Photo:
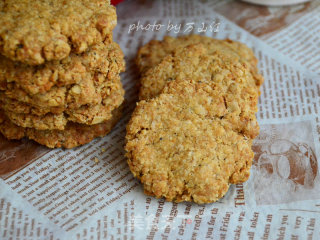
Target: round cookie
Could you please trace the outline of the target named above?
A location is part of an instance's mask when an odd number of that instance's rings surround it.
[[[8,97],[36,106],[44,108],[57,107],[64,107],[67,103],[72,109],[71,102],[77,102],[81,105],[86,104],[93,104],[97,99],[97,95],[104,89],[106,82],[118,81],[120,72],[123,72],[125,67],[124,56],[118,44],[105,42],[92,47],[90,50],[81,55],[73,54],[63,61],[50,62],[38,67],[34,67],[25,65],[19,65],[7,59],[0,58],[0,90],[4,91]],[[75,109],[80,106],[74,106]]]
[[[6,118],[4,114],[0,112],[0,131],[6,138],[11,139],[20,139],[26,137],[35,141],[50,148],[57,148],[61,147],[66,148],[71,148],[86,144],[98,137],[104,136],[108,134],[121,117],[122,111],[122,107],[119,107],[112,112],[112,117],[107,121],[99,124],[93,125],[86,125],[69,122],[66,127],[63,131],[59,130],[38,130],[27,128],[23,128],[13,124],[10,120]]]
[[[208,54],[211,54],[217,51],[223,52],[228,55],[247,65],[250,69],[251,73],[255,80],[257,86],[260,86],[263,82],[263,77],[258,73],[257,64],[257,60],[254,55],[251,49],[246,46],[245,44],[227,39],[225,40],[214,39],[209,37],[198,35],[188,35],[186,36],[182,36],[175,38],[168,36],[164,37],[163,41],[153,40],[139,49],[136,59],[137,64],[142,77],[147,70],[155,66],[160,63],[163,58],[168,55],[172,54],[175,49],[184,47],[188,45],[193,44],[202,43],[208,51]]]
[[[5,92],[0,91],[0,100],[1,108],[6,111],[11,111],[20,114],[26,114],[30,115],[33,114],[38,116],[42,116],[48,113],[59,114],[63,113],[65,109],[64,107],[60,107],[42,108],[33,107],[25,103],[7,97],[4,93]]]
[[[124,99],[124,91],[121,84],[121,88],[115,89],[112,90],[109,96],[104,99],[103,99],[101,103],[96,105],[86,105],[82,106],[78,109],[77,109],[70,111],[68,110],[65,112],[68,117],[68,120],[71,121],[84,124],[90,125],[100,123],[107,120],[112,116],[111,113],[114,108],[118,107],[123,103]]]
[[[38,113],[39,109],[30,108],[27,104],[16,104],[14,101],[8,102],[6,97],[4,103],[1,107],[5,115],[15,124],[21,127],[28,128],[34,128],[38,130],[54,130],[52,129],[64,130],[69,120],[70,121],[88,125],[92,125],[107,121],[112,117],[112,111],[120,106],[124,100],[124,91],[120,79],[109,91],[105,97],[98,103],[94,105],[84,105],[72,110],[67,109],[61,112],[55,113],[55,114],[50,112],[40,115],[34,114],[34,112]],[[3,100],[0,94],[0,102]],[[18,106],[17,108],[13,108],[14,106]]]
[[[90,46],[103,41],[116,25],[116,15],[115,8],[110,5],[110,1],[102,0],[70,0],[66,1],[62,0],[35,0],[31,1],[25,0],[7,0],[0,3],[1,18],[0,19],[0,53],[14,61],[22,62],[31,65],[38,65],[42,64],[46,61],[59,60],[66,58],[72,52],[77,53],[81,53],[87,50]]]
[[[230,55],[226,55],[218,50],[215,53],[209,54],[206,48],[201,44],[196,44],[175,50],[172,54],[165,57],[156,67],[149,69],[141,79],[140,93],[139,96],[141,100],[152,98],[160,94],[168,82],[180,79],[190,78],[195,82],[200,82],[209,84],[220,90],[224,97],[224,102],[228,110],[238,113],[234,117],[229,119],[239,130],[248,137],[253,138],[259,134],[259,128],[254,114],[258,111],[257,106],[259,94],[253,78],[248,67],[234,60]]]
[[[193,201],[200,204],[214,202],[221,198],[228,190],[230,183],[234,184],[246,181],[249,177],[253,156],[251,148],[252,140],[247,138],[237,131],[227,119],[232,115],[226,107],[220,90],[209,84],[196,82],[185,79],[180,79],[168,83],[163,92],[155,98],[139,102],[127,127],[126,144],[125,148],[127,152],[128,163],[133,174],[143,183],[145,192],[158,198],[163,197],[170,201]]]
[[[112,79],[107,79],[104,75],[100,74],[94,76],[88,75],[80,83],[71,85],[67,87],[53,87],[48,93],[32,95],[33,96],[27,95],[21,89],[11,88],[9,90],[0,92],[2,101],[7,102],[15,102],[16,105],[23,104],[35,109],[34,111],[39,113],[41,115],[50,112],[58,113],[56,111],[71,111],[85,105],[94,105],[99,104],[102,100],[108,96],[113,89],[118,89],[120,84],[120,76],[118,75]]]
[[[10,121],[18,126],[26,128],[35,128],[39,130],[54,129],[56,129],[63,130],[67,124],[68,120],[63,113],[59,114],[57,114],[49,113],[43,116],[32,115],[26,114],[17,113],[7,110],[8,111],[3,110],[4,114],[10,119]]]

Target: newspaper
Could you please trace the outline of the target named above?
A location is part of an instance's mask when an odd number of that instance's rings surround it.
[[[259,37],[272,47],[295,61],[299,64],[304,66],[309,69],[320,74],[320,50],[319,46],[320,16],[320,1],[316,0],[305,4],[294,5],[289,7],[261,7],[256,5],[244,3],[237,1],[220,1],[219,5],[210,2],[206,3],[206,7],[213,9],[226,17],[254,35]]]
[[[222,11],[227,6],[237,6],[238,2],[228,1],[188,1],[178,0],[162,1],[125,1],[118,6],[118,25],[114,32],[114,37],[125,53],[128,70],[121,76],[126,92],[126,102],[124,116],[108,136],[96,139],[87,145],[70,150],[57,149],[51,150],[26,140],[20,141],[7,141],[0,137],[0,239],[185,239],[318,239],[320,235],[320,180],[318,162],[320,155],[320,78],[317,58],[319,54],[307,59],[306,56],[312,40],[319,50],[319,29],[309,26],[310,22],[304,19],[313,17],[313,25],[319,19],[318,8],[308,11],[293,22],[268,34],[257,34],[245,28]],[[152,39],[161,39],[166,35],[177,36],[191,33],[200,34],[222,39],[227,38],[243,42],[253,49],[259,60],[259,68],[265,79],[259,102],[258,120],[261,127],[261,133],[254,143],[253,148],[255,156],[250,178],[246,183],[231,186],[225,197],[215,203],[203,205],[191,203],[174,203],[146,196],[141,185],[131,174],[124,156],[124,139],[126,132],[125,127],[135,106],[138,90],[137,86],[138,76],[133,60],[139,47]],[[307,41],[290,39],[291,34],[297,24],[300,29],[316,31]],[[285,43],[293,41],[299,46],[300,52]],[[304,60],[297,55],[305,56]]]

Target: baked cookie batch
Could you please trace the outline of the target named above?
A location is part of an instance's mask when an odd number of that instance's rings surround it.
[[[129,166],[134,176],[142,181],[146,193],[158,198],[163,197],[169,201],[192,201],[199,203],[215,202],[226,194],[230,185],[246,181],[249,177],[253,158],[252,141],[259,133],[259,127],[255,116],[263,78],[258,72],[256,59],[251,49],[241,43],[228,40],[219,40],[197,35],[189,35],[176,38],[166,37],[161,41],[153,40],[139,50],[136,60],[141,75],[139,101],[127,126],[126,144],[125,148]],[[50,148],[62,147],[71,148],[87,143],[97,137],[107,135],[121,117],[124,98],[124,93],[119,74],[125,70],[124,56],[118,44],[113,41],[112,31],[116,25],[117,19],[115,9],[107,0],[34,0],[7,0],[0,3],[0,131],[7,139],[20,139],[26,137]]]
[[[124,71],[125,66],[123,54],[118,44],[112,41],[112,31],[116,25],[117,19],[115,8],[111,6],[109,1],[101,0],[40,1],[14,0],[0,2],[1,19],[0,23],[0,132],[9,139],[19,139],[26,137],[51,148],[58,147],[70,148],[84,144],[99,136],[105,136],[120,118],[124,93],[119,74]]]
[[[128,161],[131,171],[144,185],[145,193],[158,197],[163,197],[170,201],[193,201],[197,203],[204,203],[215,202],[226,194],[230,184],[236,184],[246,181],[249,177],[252,160],[254,155],[251,149],[252,141],[259,133],[259,128],[255,115],[260,92],[259,88],[263,81],[262,76],[258,73],[257,60],[250,49],[243,44],[229,40],[218,40],[202,36],[193,35],[176,38],[165,37],[163,41],[152,41],[138,51],[137,62],[141,75],[140,101],[137,106],[127,127],[126,146]]]

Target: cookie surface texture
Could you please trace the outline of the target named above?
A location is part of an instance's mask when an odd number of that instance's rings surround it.
[[[248,66],[255,80],[257,86],[260,86],[263,82],[263,77],[259,74],[257,66],[257,60],[252,50],[245,45],[245,44],[227,39],[225,40],[214,39],[209,37],[197,35],[189,35],[185,36],[182,36],[175,38],[167,36],[161,41],[157,40],[153,40],[148,43],[139,49],[136,59],[136,63],[142,77],[150,68],[154,67],[161,62],[164,57],[171,54],[178,48],[182,48],[187,46],[187,45],[200,43],[204,45],[207,50],[209,55],[216,52],[216,51],[223,52],[228,55],[240,62]]]
[[[63,130],[69,121],[88,125],[92,125],[104,122],[108,120],[112,117],[112,111],[120,106],[124,100],[124,91],[120,79],[117,82],[113,83],[105,90],[107,91],[103,98],[97,98],[99,102],[90,105],[86,104],[77,108],[69,109],[64,109],[56,108],[48,109],[34,108],[27,104],[16,101],[11,99],[5,98],[0,94],[0,103],[2,103],[1,107],[5,115],[15,124],[22,127],[33,128],[40,130],[55,130],[53,129]]]
[[[88,143],[94,139],[98,137],[102,137],[108,134],[112,129],[116,123],[120,120],[122,113],[122,106],[121,106],[112,112],[112,117],[107,121],[99,124],[91,125],[80,124],[71,122],[68,122],[64,130],[38,130],[31,128],[26,128],[20,127],[14,124],[0,111],[0,131],[6,138],[11,139],[20,139],[26,137],[35,141],[50,148],[57,148],[61,147],[66,148],[71,148],[79,146]]]
[[[128,163],[132,172],[143,184],[146,193],[157,197],[163,197],[170,201],[193,201],[200,204],[214,202],[221,198],[228,190],[229,184],[239,183],[247,180],[249,176],[253,155],[251,148],[251,140],[241,134],[226,120],[230,114],[224,102],[223,95],[212,85],[185,79],[176,80],[169,83],[160,95],[152,99],[139,102],[127,127],[126,144]]]
[[[253,138],[259,134],[259,129],[255,114],[257,111],[258,95],[258,89],[249,68],[237,61],[237,58],[226,54],[222,51],[217,50],[215,53],[208,54],[208,51],[203,44],[194,44],[174,51],[172,55],[166,56],[156,67],[149,69],[141,79],[141,84],[139,98],[144,99],[152,98],[160,94],[169,82],[189,78],[196,82],[209,84],[213,88],[219,89],[223,97],[224,103],[228,111],[233,113],[228,120],[241,132],[248,137]]]
[[[67,1],[61,0],[35,0],[31,1],[25,0],[6,0],[0,2],[0,10],[2,14],[0,20],[0,53],[12,60],[22,62],[31,65],[38,65],[42,64],[46,61],[59,60],[66,58],[72,52],[79,53],[83,52],[93,45],[104,40],[107,35],[111,33],[116,24],[116,15],[115,8],[110,5],[110,1],[102,0],[71,0]]]

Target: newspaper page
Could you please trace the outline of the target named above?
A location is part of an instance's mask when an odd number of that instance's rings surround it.
[[[286,55],[297,63],[316,73],[320,74],[320,49],[319,45],[320,41],[319,37],[320,27],[320,1],[316,0],[304,4],[300,4],[287,7],[262,7],[258,5],[250,4],[238,1],[220,1],[220,5],[210,1],[205,1],[203,5],[207,8],[213,9],[226,17],[248,31],[252,34],[262,39],[273,48]]]
[[[123,117],[109,135],[103,138],[98,138],[84,146],[69,150],[59,149],[49,150],[30,141],[7,141],[1,137],[0,146],[0,239],[167,239],[318,239],[320,235],[320,180],[318,162],[320,155],[320,76],[258,37],[253,35],[207,5],[209,1],[191,1],[187,3],[182,0],[162,1],[125,1],[117,6],[118,18],[118,25],[114,32],[114,38],[120,45],[126,56],[127,68],[122,78],[126,94],[126,103]],[[146,196],[141,185],[132,175],[127,164],[123,148],[126,131],[125,127],[135,106],[138,90],[137,86],[138,76],[133,60],[139,47],[152,39],[161,39],[166,35],[176,36],[190,34],[200,34],[222,39],[227,38],[243,42],[253,49],[259,61],[259,68],[265,79],[259,102],[259,111],[257,115],[261,131],[253,146],[255,157],[250,178],[246,183],[231,186],[227,194],[216,203],[201,205],[186,202],[174,203]],[[223,4],[217,1],[209,4],[217,6]]]

